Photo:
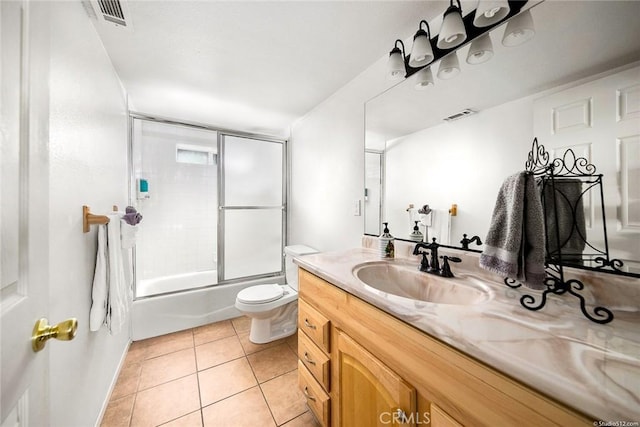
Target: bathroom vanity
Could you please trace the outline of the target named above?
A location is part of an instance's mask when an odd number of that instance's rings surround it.
[[[299,380],[309,406],[324,426],[399,425],[465,426],[554,425],[566,426],[591,425],[600,421],[640,422],[640,341],[637,291],[619,282],[622,304],[611,304],[617,319],[609,325],[597,325],[583,318],[579,311],[559,298],[540,312],[530,312],[519,306],[519,290],[510,289],[495,278],[473,269],[476,254],[464,254],[462,265],[457,264],[451,288],[470,286],[480,296],[470,299],[466,291],[458,292],[460,296],[443,296],[447,291],[413,294],[407,289],[383,288],[357,272],[375,265],[378,278],[387,276],[378,268],[386,263],[393,274],[413,274],[420,263],[417,257],[400,258],[381,262],[373,249],[360,248],[345,251],[312,255],[295,260],[300,267],[298,336]],[[609,287],[624,279],[615,278],[607,281]],[[592,297],[600,299],[596,285]],[[624,300],[631,301],[636,307],[625,306]],[[441,282],[433,287],[447,286]]]

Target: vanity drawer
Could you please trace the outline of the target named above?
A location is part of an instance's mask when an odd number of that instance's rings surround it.
[[[323,387],[326,392],[330,391],[330,360],[311,340],[305,333],[298,331],[298,356],[300,360],[314,377]]]
[[[305,396],[306,396],[307,404],[313,412],[320,423],[325,427],[330,425],[330,398],[317,381],[313,377],[302,362],[299,359],[298,366],[298,376],[300,388]]]
[[[330,323],[328,319],[316,310],[302,300],[299,300],[298,326],[300,330],[304,331],[311,340],[326,353],[330,354]]]

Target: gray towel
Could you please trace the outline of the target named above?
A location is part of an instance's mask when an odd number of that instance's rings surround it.
[[[510,278],[516,278],[532,289],[544,289],[545,268],[544,263],[544,246],[545,240],[542,204],[533,177],[525,172],[520,172],[507,178],[502,185],[498,194],[484,248],[480,258],[480,266],[485,269]]]

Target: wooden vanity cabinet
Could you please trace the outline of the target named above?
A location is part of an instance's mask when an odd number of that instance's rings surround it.
[[[592,426],[592,420],[487,366],[312,274],[300,268],[299,273],[299,370],[300,386],[305,394],[323,392],[320,397],[311,395],[315,400],[308,399],[308,404],[320,422],[326,426],[344,427],[406,425],[429,425],[433,427],[486,426]],[[328,358],[323,369],[311,368],[303,362],[305,347],[308,357],[317,357],[312,350],[318,351]],[[309,387],[310,380],[316,388]],[[325,380],[329,371],[330,381]]]
[[[303,301],[298,300],[298,375],[299,385],[307,400],[307,404],[323,427],[332,425],[330,417],[330,398],[329,394],[331,377],[330,344],[330,322],[325,316]]]

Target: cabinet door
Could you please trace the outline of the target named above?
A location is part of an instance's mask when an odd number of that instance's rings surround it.
[[[462,427],[462,425],[457,422],[439,407],[435,404],[431,404],[430,418],[431,420],[431,427]]]
[[[337,356],[338,368],[338,396],[339,425],[352,427],[367,426],[386,426],[415,425],[416,407],[416,390],[343,332],[338,330]]]

